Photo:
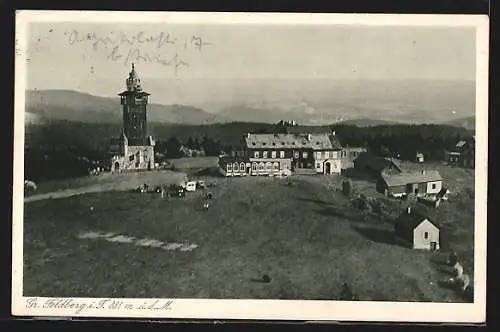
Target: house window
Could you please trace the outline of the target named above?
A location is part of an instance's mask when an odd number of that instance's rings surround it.
[[[268,153],[269,152],[265,151],[263,153],[263,158],[267,158],[268,157]]]
[[[285,151],[280,151],[280,157],[281,159],[285,158]]]
[[[271,157],[274,158],[276,158],[276,151],[272,151],[271,153]]]
[[[321,168],[321,164],[319,163],[317,163],[316,166],[317,169],[320,169]]]
[[[321,159],[322,155],[320,151],[319,151],[317,152],[316,153],[316,157],[317,159]]]
[[[424,239],[428,239],[429,234],[427,233],[429,232],[424,232]]]
[[[334,158],[338,158],[338,152],[336,151],[331,151],[331,157]]]
[[[240,163],[240,172],[244,172],[245,170],[245,163]]]
[[[325,151],[324,154],[325,154],[325,158],[330,158],[330,154],[329,151]]]
[[[297,159],[299,158],[299,152],[297,151],[295,152],[294,153],[294,158]]]
[[[257,163],[252,163],[252,171],[256,171],[257,169]]]
[[[259,170],[263,170],[264,168],[264,163],[261,162],[259,165]]]
[[[238,172],[238,168],[239,170],[238,165],[238,164],[236,161],[233,165],[233,170],[234,172]]]
[[[277,162],[273,164],[274,170],[277,171],[279,170],[279,165]]]
[[[232,172],[232,164],[227,164],[227,172]]]
[[[432,189],[436,189],[436,186],[438,186],[434,183],[431,185]]]
[[[268,170],[268,171],[272,169],[272,163],[268,162],[266,164],[266,170]]]
[[[259,151],[255,151],[254,154],[254,158],[259,158]]]
[[[131,155],[130,154],[129,159],[130,162],[134,161],[134,159],[135,155]]]
[[[302,154],[302,158],[305,159],[307,159],[308,155],[308,153],[307,152],[303,152]]]

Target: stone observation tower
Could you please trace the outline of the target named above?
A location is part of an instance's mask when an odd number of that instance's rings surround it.
[[[120,137],[113,140],[111,150],[112,154],[111,167],[111,172],[135,171],[153,169],[155,164],[154,161],[154,147],[155,143],[151,136],[147,136],[147,122],[146,111],[148,100],[150,94],[143,91],[140,85],[141,81],[137,74],[133,62],[132,68],[126,81],[126,86],[127,90],[119,94],[123,111],[123,129]]]

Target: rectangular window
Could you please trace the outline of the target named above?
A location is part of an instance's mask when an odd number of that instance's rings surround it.
[[[307,159],[308,155],[308,153],[307,152],[303,152],[302,154],[302,158],[305,159]]]
[[[317,163],[316,166],[317,169],[320,169],[321,168],[321,164],[319,163]]]
[[[276,151],[272,151],[271,153],[271,157],[274,158],[276,158]]]
[[[299,158],[299,152],[297,151],[295,152],[294,153],[294,158],[297,159]]]
[[[316,151],[316,159],[321,159],[322,158],[322,154],[319,150],[317,153]]]
[[[266,151],[263,152],[263,156],[264,160],[266,158],[268,158],[268,152]]]
[[[434,182],[432,185],[432,189],[436,189],[436,185]]]
[[[130,162],[134,161],[134,157],[136,157],[134,155],[130,155],[129,157],[129,161],[132,161]]]
[[[285,151],[280,151],[280,157],[281,159],[285,158]]]
[[[428,239],[428,234],[429,236],[428,232],[424,232],[424,238],[427,239]]]
[[[227,167],[227,172],[232,172],[232,164],[228,164]]]
[[[254,154],[254,158],[259,158],[259,151],[255,151]]]
[[[326,151],[324,152],[325,156],[325,160],[326,159],[330,158],[330,155],[329,151]]]
[[[338,158],[338,152],[336,151],[331,151],[331,157],[334,158]]]

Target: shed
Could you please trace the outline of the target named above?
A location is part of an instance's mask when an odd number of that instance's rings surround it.
[[[382,174],[377,184],[377,190],[387,196],[400,196],[404,194],[413,194],[417,195],[424,194],[438,194],[442,188],[442,178],[439,172],[435,170],[424,170],[420,172],[405,172],[397,174]]]
[[[393,159],[374,155],[369,152],[362,152],[354,161],[354,168],[366,172],[371,176],[378,177],[382,174],[397,174],[402,172],[400,165]]]
[[[440,227],[428,217],[418,212],[413,211],[409,206],[408,208],[397,220],[395,224],[395,236],[397,240],[413,249],[435,250],[439,250],[440,246]]]

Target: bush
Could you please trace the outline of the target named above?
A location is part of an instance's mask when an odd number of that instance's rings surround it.
[[[352,193],[352,184],[350,180],[344,180],[342,184],[342,192],[346,197],[350,197]]]

